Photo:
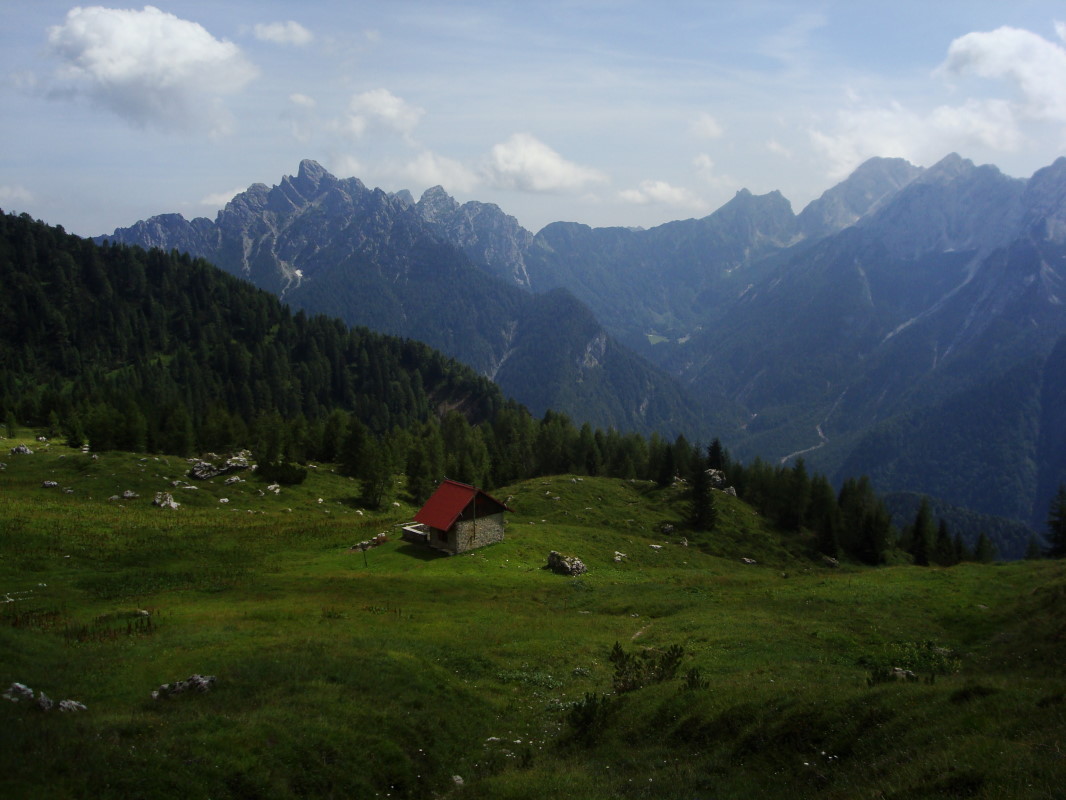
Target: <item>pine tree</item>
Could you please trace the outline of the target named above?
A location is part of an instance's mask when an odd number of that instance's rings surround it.
[[[928,566],[930,562],[930,557],[935,541],[935,535],[929,503],[927,498],[923,496],[912,528],[910,552],[914,559],[914,564],[922,566]]]
[[[979,535],[975,549],[974,557],[977,562],[982,563],[990,563],[996,558],[996,549],[987,535],[982,531]]]
[[[710,480],[703,457],[694,457],[693,462],[694,466],[690,478],[690,510],[689,521],[692,529],[699,532],[712,530],[717,520],[717,515]]]
[[[1057,492],[1050,505],[1047,520],[1047,535],[1048,545],[1046,553],[1049,558],[1061,558],[1066,557],[1066,484],[1060,484]]]
[[[947,523],[944,519],[940,519],[933,549],[933,556],[932,560],[939,565],[944,566],[951,566],[959,562],[957,561],[954,544]]]

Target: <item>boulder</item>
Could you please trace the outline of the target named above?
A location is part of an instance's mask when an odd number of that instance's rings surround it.
[[[550,551],[547,561],[547,567],[557,574],[576,576],[587,572],[587,568],[579,558],[572,556],[566,556],[555,551]]]
[[[42,488],[58,488],[59,485],[58,482],[50,480],[46,480],[42,482]]]
[[[216,677],[193,674],[188,679],[163,684],[151,693],[151,697],[156,700],[185,693],[191,691],[197,691],[201,693],[209,692],[216,681]]]
[[[127,500],[131,499],[135,499],[139,498],[139,494],[131,490],[125,490],[122,495],[122,498]]]
[[[24,444],[21,444],[11,448],[10,453],[12,455],[32,455],[33,451],[29,447]]]
[[[162,508],[166,508],[177,509],[180,505],[169,492],[157,492],[153,500],[153,505]]]

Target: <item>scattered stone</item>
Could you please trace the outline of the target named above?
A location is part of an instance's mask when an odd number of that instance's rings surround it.
[[[180,505],[169,492],[157,492],[153,500],[153,505],[162,508],[177,509]]]
[[[267,490],[276,494],[280,494],[281,487],[278,483],[275,483],[268,485]]]
[[[662,545],[654,544],[650,544],[649,547],[654,550],[658,551],[664,548]]]
[[[72,494],[74,493],[74,489],[69,487],[63,490],[65,494]]]
[[[223,485],[228,486],[243,482],[243,479],[235,475],[231,475],[233,476],[228,477],[223,481]]]
[[[67,699],[59,702],[58,707],[61,712],[71,712],[86,711],[87,707],[83,703],[73,700]]]
[[[757,561],[753,559],[747,557],[743,557],[740,559],[743,563],[752,565],[757,564]]]
[[[572,556],[565,556],[555,551],[551,551],[548,556],[547,567],[557,574],[576,576],[587,572],[587,568],[579,558]]]
[[[227,498],[220,498],[218,503],[225,504],[229,503],[229,499]]]
[[[42,691],[39,691],[36,703],[39,709],[46,712],[52,710],[56,703]]]
[[[16,703],[21,700],[32,701],[34,698],[34,692],[30,687],[18,682],[13,682],[7,690],[1,696],[11,702]]]
[[[185,693],[193,690],[204,693],[208,692],[217,680],[215,676],[206,676],[195,674],[184,680],[162,684],[155,690],[151,692],[152,699],[156,700]]]
[[[59,485],[58,482],[50,480],[46,480],[42,482],[42,488],[58,488]]]
[[[457,786],[464,786],[464,781],[462,777],[458,775],[453,775],[452,777],[453,783]]]
[[[131,490],[125,490],[122,495],[122,498],[127,500],[131,499],[135,499],[139,498],[139,494]]]
[[[660,526],[660,532],[665,535],[668,535],[674,532],[675,528],[674,524],[666,523],[662,523]]]
[[[117,501],[121,499],[119,495],[113,495],[108,498],[108,501]]]
[[[29,447],[24,444],[21,444],[11,448],[10,453],[12,455],[32,455],[33,451]]]
[[[898,667],[894,667],[889,669],[886,674],[888,678],[895,680],[909,682],[916,682],[919,678],[913,671],[904,669]]]
[[[725,494],[735,497],[737,496],[736,492],[735,487],[729,486],[723,490]]]
[[[39,436],[35,439],[39,442],[46,442],[48,441],[47,437],[43,436]]]
[[[627,559],[627,554],[617,551],[615,551],[613,558],[613,562],[620,563],[626,559]]]
[[[825,565],[834,568],[839,567],[839,563],[838,559],[832,557],[824,554],[822,556],[822,560]]]
[[[689,545],[689,541],[688,543],[687,537],[681,537],[680,544],[684,547],[688,547]]]

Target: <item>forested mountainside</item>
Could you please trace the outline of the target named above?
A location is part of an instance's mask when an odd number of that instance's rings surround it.
[[[550,408],[592,425],[648,432],[706,434],[710,427],[693,401],[673,378],[652,366],[608,336],[590,313],[564,291],[538,298],[489,274],[446,236],[407,195],[368,189],[356,178],[339,180],[313,161],[304,160],[296,176],[287,176],[274,188],[258,183],[232,199],[213,222],[202,218],[187,221],[177,213],[154,217],[97,239],[191,253],[282,297],[293,307],[326,314],[381,332],[418,339],[495,379],[503,391],[539,415]],[[547,331],[546,319],[564,323]]]
[[[786,467],[755,459],[749,466],[731,457],[717,439],[707,448],[681,435],[674,440],[582,426],[551,410],[537,421],[484,377],[421,344],[348,327],[339,321],[289,310],[277,298],[188,255],[83,240],[22,215],[0,215],[0,403],[7,430],[26,424],[97,451],[132,450],[184,455],[246,447],[281,480],[301,480],[307,460],[332,461],[361,482],[364,502],[378,507],[395,487],[395,474],[405,472],[408,497],[423,501],[443,476],[490,487],[540,475],[568,473],[651,480],[666,488],[678,478],[708,479],[707,467],[721,471],[717,479],[784,530],[800,536],[811,551],[877,564],[890,558],[899,545],[886,508],[867,479],[847,478],[838,497],[824,475],[809,474],[802,460]],[[1002,556],[1022,556],[1029,533],[945,512],[959,543],[944,565],[978,552],[977,539],[993,530]],[[558,321],[555,302],[544,302],[543,336],[567,336],[566,324],[583,324],[577,311]]]
[[[126,449],[150,449],[179,454],[246,444],[248,430],[265,417],[321,425],[333,410],[349,411],[375,433],[422,423],[446,409],[460,409],[474,422],[489,418],[506,403],[497,387],[471,370],[422,344],[349,327],[338,320],[291,311],[270,294],[222,272],[201,259],[122,245],[98,245],[22,216],[0,215],[0,405],[23,422],[71,427],[89,426],[97,436],[111,429],[108,444]]]

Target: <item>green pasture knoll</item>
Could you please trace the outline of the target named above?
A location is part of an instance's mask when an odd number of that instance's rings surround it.
[[[302,484],[273,492],[246,472],[244,484],[187,480],[182,459],[114,453],[93,456],[27,439],[35,454],[0,458],[0,691],[17,680],[56,699],[79,699],[89,710],[71,715],[0,701],[0,795],[7,797],[757,797],[1054,797],[1062,785],[1066,703],[1063,676],[1066,577],[1060,563],[830,569],[811,556],[805,535],[782,535],[737,499],[718,492],[719,528],[699,537],[685,533],[682,489],[570,475],[536,479],[492,491],[513,508],[504,542],[448,558],[399,540],[397,527],[416,511],[404,503],[375,512],[357,506],[358,484],[319,464]],[[676,645],[684,651],[675,676],[618,693],[611,654],[615,644],[635,658],[657,658]],[[150,691],[193,674],[217,676],[212,691],[153,700]],[[550,549],[580,557],[589,571],[574,578],[544,569]],[[151,506],[156,491],[171,491],[181,504],[176,510]],[[351,546],[383,531],[391,538],[364,554]],[[891,666],[914,672],[915,681],[878,681]],[[140,497],[109,501],[129,489]]]

